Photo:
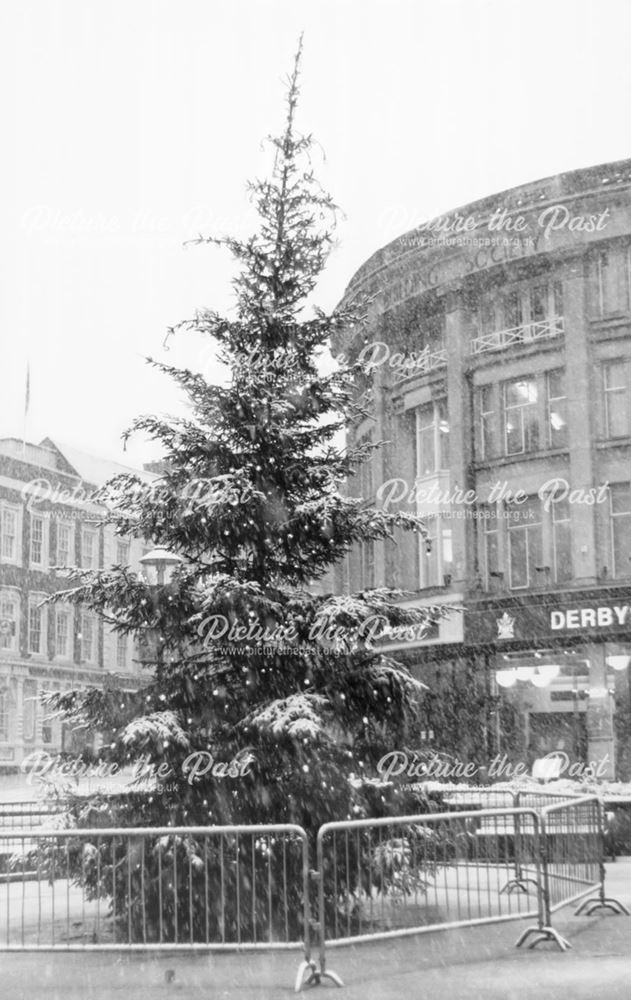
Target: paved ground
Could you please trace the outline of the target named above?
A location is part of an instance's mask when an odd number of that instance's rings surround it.
[[[339,993],[341,1000],[502,1000],[622,1000],[631,997],[631,918],[616,916],[573,917],[571,907],[555,915],[554,924],[573,944],[573,950],[563,954],[544,944],[534,951],[514,948],[515,940],[525,924],[521,921],[440,932],[370,944],[328,950],[328,965],[342,976],[346,985]],[[203,998],[207,1000],[277,1000],[291,996],[300,956],[293,952],[272,955],[258,954],[195,956],[173,955],[154,958],[100,954],[3,954],[0,958],[0,994],[4,1000],[164,1000]],[[608,891],[631,906],[631,857],[608,866]],[[314,998],[326,990],[338,993],[330,983],[314,991]]]

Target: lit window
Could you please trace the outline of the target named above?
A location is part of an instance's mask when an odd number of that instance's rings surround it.
[[[504,384],[504,435],[505,453],[509,455],[535,451],[539,445],[538,410],[538,392],[536,382],[534,378],[512,381]]]
[[[563,371],[557,370],[547,373],[547,398],[548,420],[548,444],[552,447],[565,447],[568,442],[567,413],[567,400],[565,392]]]
[[[613,576],[618,577],[628,577],[631,573],[631,485],[627,483],[610,484],[611,524],[612,550],[613,556]]]
[[[627,362],[617,360],[612,362],[606,363],[603,367],[606,427],[606,434],[608,438],[629,436],[629,424],[627,400]]]
[[[508,507],[509,568],[511,589],[518,589],[536,586],[540,581],[539,573],[543,565],[543,549],[541,511],[541,505],[538,497],[530,496],[522,503],[512,503]]]

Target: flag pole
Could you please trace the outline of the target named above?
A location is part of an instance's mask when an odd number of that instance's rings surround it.
[[[23,423],[23,447],[22,451],[24,459],[26,456],[26,442],[27,418],[30,402],[30,362],[27,361],[26,375],[25,396],[24,414]]]

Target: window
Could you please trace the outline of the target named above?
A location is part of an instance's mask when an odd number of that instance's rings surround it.
[[[5,687],[0,689],[0,742],[7,742],[9,738],[9,689]]]
[[[25,680],[23,686],[23,740],[30,742],[35,740],[36,733],[37,713],[37,682],[32,680]]]
[[[127,667],[128,651],[128,636],[123,634],[117,634],[116,659],[116,664],[118,668],[124,669]]]
[[[537,284],[530,288],[529,304],[530,306],[530,322],[541,322],[546,319],[548,312],[548,286],[545,284]]]
[[[432,516],[425,521],[428,533],[426,538],[419,537],[419,585],[421,589],[432,587],[445,586],[447,582],[446,578],[451,574],[453,567],[452,534],[448,519],[437,516]]]
[[[604,317],[628,312],[629,305],[628,296],[628,259],[619,247],[600,251],[596,256],[595,262],[596,276],[596,305],[597,313],[600,317]]]
[[[115,564],[121,566],[129,566],[130,549],[130,545],[128,541],[118,539],[116,545],[116,557]]]
[[[503,575],[500,569],[499,548],[498,514],[496,505],[483,504],[478,508],[483,531],[483,572],[486,590],[494,590],[499,588]]]
[[[556,583],[570,580],[572,576],[571,547],[570,520],[570,503],[566,500],[556,500],[550,505],[552,509],[553,568],[553,577]]]
[[[81,543],[82,548],[81,553],[82,558],[81,561],[82,567],[88,569],[97,569],[99,565],[99,538],[97,532],[89,529],[83,529]]]
[[[60,658],[71,659],[73,654],[72,645],[72,613],[70,609],[65,607],[57,606],[55,613],[56,618],[55,623],[55,655]]]
[[[46,618],[45,609],[40,605],[45,595],[38,594],[34,594],[29,597],[28,614],[28,652],[32,654],[40,655],[45,652]]]
[[[417,478],[432,475],[441,470],[449,469],[449,425],[446,401],[441,400],[421,406],[416,412],[416,470]]]
[[[59,521],[57,527],[57,540],[56,563],[59,566],[74,566],[73,537],[72,525]]]
[[[563,370],[547,372],[547,415],[548,443],[550,447],[566,447],[568,442],[567,423],[567,401],[565,391],[565,382]]]
[[[18,651],[19,630],[20,599],[18,593],[10,590],[0,591],[0,649],[8,651]]]
[[[484,459],[492,457],[496,454],[495,431],[495,416],[493,400],[493,386],[482,386],[479,391],[479,398],[480,440],[481,458]]]
[[[30,566],[43,568],[45,564],[45,525],[44,518],[40,516],[31,515],[30,550]]]
[[[360,563],[361,585],[362,589],[368,589],[375,586],[374,563],[374,540],[368,540],[360,543]]]
[[[372,451],[371,449],[364,459],[356,468],[356,475],[358,478],[358,489],[360,497],[365,500],[371,499],[374,491],[373,482]],[[372,441],[372,435],[369,433],[359,438],[356,443],[358,447],[369,445]]]
[[[81,632],[79,637],[81,641],[81,660],[87,663],[96,663],[96,625],[94,615],[88,612],[83,612],[81,616]]]
[[[6,562],[19,563],[18,536],[18,510],[12,507],[3,504],[0,508],[0,557]]]
[[[543,558],[541,504],[538,496],[530,496],[522,503],[513,503],[508,506],[509,570],[509,584],[512,590],[536,586],[540,581],[540,574],[543,567]]]
[[[47,745],[51,744],[53,741],[53,729],[52,710],[50,706],[43,704],[42,707],[42,742]],[[51,691],[51,686],[44,684],[41,691],[42,697]]]
[[[629,425],[627,399],[627,365],[625,361],[617,360],[604,364],[603,369],[606,427],[606,434],[607,438],[629,436]]]
[[[504,328],[511,329],[521,327],[523,323],[523,314],[521,294],[517,290],[512,290],[505,295],[504,302]]]
[[[631,575],[631,484],[627,483],[610,484],[611,528],[613,563],[613,576],[618,577],[625,577]]]
[[[537,410],[538,394],[537,385],[534,378],[512,381],[504,384],[504,435],[505,453],[509,455],[535,451],[539,445],[538,414]]]

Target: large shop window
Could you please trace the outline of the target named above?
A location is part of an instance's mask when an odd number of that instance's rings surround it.
[[[612,483],[610,487],[611,525],[611,538],[613,561],[613,576],[618,577],[628,577],[631,573],[631,483]]]
[[[525,378],[505,383],[503,387],[503,409],[505,454],[511,455],[535,451],[539,446],[538,405],[538,390],[536,380],[532,378]]]
[[[540,576],[543,566],[543,542],[541,512],[541,503],[538,496],[530,496],[522,503],[512,503],[507,508],[507,515],[509,546],[509,582],[511,589],[520,589],[536,586],[540,581]]]
[[[603,381],[605,408],[606,436],[611,438],[628,436],[630,432],[629,421],[628,392],[628,369],[627,362],[623,360],[616,360],[603,364]]]
[[[449,468],[449,424],[446,400],[439,400],[419,407],[416,412],[416,472],[417,478],[423,478]]]
[[[19,641],[20,599],[18,591],[4,590],[0,592],[0,649],[7,651],[17,651]]]

